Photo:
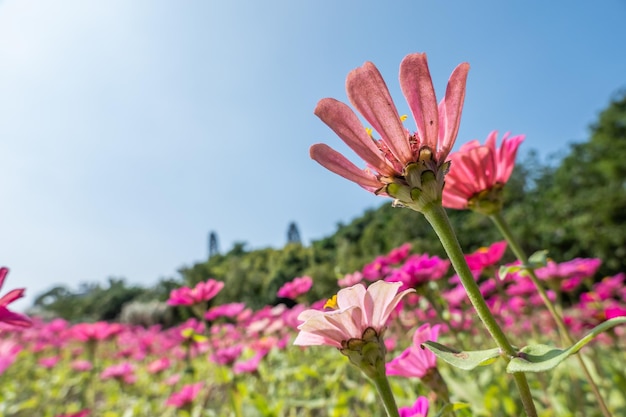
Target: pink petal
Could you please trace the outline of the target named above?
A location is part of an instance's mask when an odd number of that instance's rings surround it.
[[[9,310],[4,306],[0,306],[0,322],[4,322],[13,325],[23,327],[31,327],[32,323],[31,319],[24,315],[19,313],[13,312]]]
[[[403,165],[413,160],[413,156],[408,139],[408,133],[402,123],[384,80],[378,70],[372,62],[366,62],[363,66],[352,71],[348,74],[346,85],[348,96],[353,105],[381,136],[396,159]]]
[[[458,132],[465,95],[467,75],[470,67],[468,63],[463,63],[455,68],[448,82],[445,97],[440,104],[439,109],[439,135],[438,140],[439,146],[437,152],[437,160],[443,162],[454,145]]]
[[[381,152],[367,132],[355,114],[346,104],[331,98],[327,98],[321,100],[318,104],[314,113],[326,124],[363,160],[380,173],[386,176],[390,176],[394,175],[395,171],[383,157]]]
[[[314,144],[310,149],[310,157],[332,172],[358,184],[369,191],[374,192],[383,185],[374,176],[360,169],[341,154],[325,144]]]
[[[405,57],[401,63],[400,68],[400,82],[402,90],[416,122],[417,128],[417,132],[422,144],[427,146],[435,153],[437,149],[437,137],[439,118],[436,97],[428,66],[426,54],[415,53]]]
[[[6,306],[11,303],[24,296],[25,289],[14,289],[9,292],[0,298],[0,306]]]

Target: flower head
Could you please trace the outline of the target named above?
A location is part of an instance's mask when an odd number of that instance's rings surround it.
[[[24,327],[28,327],[32,326],[32,321],[25,315],[11,311],[6,307],[11,303],[24,296],[25,289],[21,288],[12,290],[0,298],[0,322],[2,322],[16,326]],[[9,271],[7,267],[0,267],[0,288],[2,287]]]
[[[224,285],[223,282],[212,279],[209,279],[205,282],[199,282],[194,288],[182,287],[171,291],[167,304],[173,306],[182,305],[189,306],[211,300],[213,298],[220,292]]]
[[[425,417],[428,415],[429,407],[429,403],[428,398],[424,397],[418,397],[414,404],[411,406],[406,407],[402,407],[398,409],[400,417]]]
[[[400,85],[416,122],[416,132],[410,133],[405,127],[380,73],[373,63],[369,62],[349,73],[346,83],[347,93],[352,104],[380,136],[379,140],[373,138],[363,126],[354,112],[345,104],[331,98],[321,99],[314,113],[335,132],[368,166],[365,170],[358,168],[345,157],[325,144],[314,144],[310,150],[311,157],[326,168],[374,193],[393,197],[397,204],[405,205],[420,211],[423,206],[433,201],[440,201],[444,177],[448,167],[445,159],[453,146],[457,136],[465,94],[465,87],[469,64],[460,64],[453,72],[448,83],[445,97],[438,106],[425,54],[414,53],[405,57],[400,65]]]
[[[387,364],[387,375],[394,375],[398,376],[423,378],[430,370],[435,368],[436,364],[436,356],[430,350],[420,348],[423,342],[430,341],[436,341],[439,333],[440,325],[435,325],[431,327],[429,324],[425,324],[416,330],[413,337],[413,344],[397,357]]]
[[[488,137],[484,146],[476,140],[464,144],[459,151],[450,155],[451,163],[450,171],[446,177],[446,184],[443,194],[443,205],[449,208],[462,210],[469,209],[486,214],[498,213],[502,207],[502,190],[509,178],[514,168],[516,154],[519,146],[524,139],[524,135],[519,135],[508,138],[508,133],[504,135],[500,148],[496,147],[497,132],[493,131]]]
[[[170,395],[170,396],[166,401],[166,405],[173,406],[177,408],[184,408],[192,404],[195,399],[200,392],[204,385],[201,381],[197,383],[193,384],[184,385],[181,390]]]
[[[294,342],[295,345],[327,345],[336,347],[341,349],[346,347],[347,342],[353,339],[361,339],[365,331],[371,328],[377,335],[381,335],[385,328],[387,320],[403,297],[414,290],[410,289],[398,293],[398,289],[402,284],[398,282],[389,283],[384,281],[378,281],[366,288],[361,284],[357,284],[351,287],[340,290],[336,297],[336,309],[328,311],[310,310],[303,311],[297,318],[304,322],[297,327],[300,331]]]
[[[284,284],[277,292],[277,296],[283,298],[287,298],[295,300],[298,296],[304,294],[309,291],[312,286],[313,282],[311,277],[307,276],[301,276],[303,277],[298,277]]]

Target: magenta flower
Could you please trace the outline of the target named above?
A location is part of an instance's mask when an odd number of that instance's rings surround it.
[[[61,414],[54,416],[57,417],[88,417],[90,414],[90,409],[85,409],[75,413]]]
[[[450,155],[451,163],[450,171],[446,177],[446,184],[443,194],[443,203],[444,207],[461,210],[470,209],[489,214],[499,211],[502,206],[501,190],[508,180],[513,170],[518,147],[524,139],[523,134],[509,138],[507,133],[504,137],[500,148],[496,148],[497,131],[493,131],[488,137],[484,146],[476,140],[464,144],[459,151]]]
[[[300,295],[304,294],[309,291],[312,286],[313,282],[311,277],[307,276],[298,277],[289,282],[285,283],[277,292],[277,296],[281,298],[288,298],[294,300]]]
[[[210,279],[205,282],[200,282],[192,289],[188,287],[182,287],[171,291],[167,304],[173,306],[182,305],[189,306],[210,300],[216,296],[223,287],[225,283],[212,279]]]
[[[380,140],[374,139],[360,122],[356,114],[345,104],[331,98],[321,99],[314,113],[337,134],[368,166],[365,170],[358,168],[345,157],[325,144],[316,144],[311,147],[310,154],[313,159],[329,170],[378,195],[388,195],[400,203],[420,211],[425,203],[440,200],[443,181],[448,165],[445,160],[454,144],[458,131],[465,94],[466,77],[470,66],[466,63],[460,64],[453,72],[448,83],[445,97],[438,106],[425,54],[414,53],[405,57],[400,65],[400,85],[416,122],[416,132],[412,134],[405,128],[385,83],[377,68],[370,61],[349,73],[346,82],[347,94],[352,104],[380,136]]]
[[[197,383],[184,385],[181,390],[170,395],[170,396],[166,401],[166,405],[173,406],[177,408],[184,408],[191,405],[203,387],[202,381]]]
[[[294,342],[294,345],[308,346],[313,345],[326,345],[341,348],[349,339],[360,339],[367,329],[373,329],[377,335],[381,335],[386,326],[389,317],[403,297],[414,290],[410,289],[397,293],[401,283],[389,283],[382,281],[378,281],[366,288],[361,284],[357,284],[351,287],[340,290],[336,297],[336,309],[330,311],[308,310],[303,311],[297,318],[304,322],[297,327],[300,331]]]
[[[436,256],[431,257],[426,254],[421,255],[413,255],[399,268],[391,272],[384,280],[388,282],[400,282],[403,284],[400,290],[408,288],[416,288],[431,281],[437,280],[444,276],[449,268],[450,261],[444,260]]]
[[[429,324],[424,324],[415,331],[412,345],[402,352],[400,356],[387,363],[387,375],[392,375],[410,378],[411,377],[422,378],[429,373],[430,370],[436,368],[436,356],[430,351],[421,347],[422,343],[429,341],[437,341],[440,325],[435,325],[431,327]]]
[[[425,397],[419,397],[413,405],[409,407],[402,407],[398,409],[400,417],[427,417],[429,409],[429,400]]]
[[[32,320],[25,315],[11,311],[6,307],[11,303],[24,296],[25,289],[23,288],[12,290],[0,298],[0,321],[11,325],[23,327],[28,327],[32,326]],[[1,289],[9,271],[7,267],[0,267],[0,287]]]

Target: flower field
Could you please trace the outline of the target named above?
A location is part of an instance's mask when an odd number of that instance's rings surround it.
[[[328,311],[327,299],[310,305],[298,302],[291,309],[282,304],[253,311],[238,303],[207,308],[207,302],[222,288],[211,279],[194,288],[183,287],[172,294],[173,305],[194,305],[200,316],[172,328],[146,328],[115,323],[69,323],[58,319],[46,323],[34,317],[32,327],[3,325],[0,335],[0,416],[103,416],[381,416],[385,414],[375,389],[337,348],[325,346],[294,346],[302,311],[309,309]],[[492,349],[494,345],[478,321],[448,261],[425,254],[411,254],[410,245],[403,245],[337,282],[346,289],[382,281],[403,289],[415,289],[404,296],[389,315],[384,333],[387,367],[391,388],[401,412],[421,400],[421,408],[427,403],[428,416],[444,415],[450,404],[456,404],[456,416],[515,416],[523,413],[504,362],[495,358],[470,371],[455,368],[418,345],[429,339],[460,350]],[[520,346],[535,343],[565,345],[527,275],[512,264],[503,277],[498,266],[507,244],[499,242],[465,257],[491,310],[511,340]],[[625,273],[599,279],[596,274],[600,259],[576,259],[561,263],[549,261],[535,272],[548,289],[548,296],[563,308],[563,317],[575,341],[606,319],[626,315]],[[540,416],[601,416],[587,382],[575,357],[569,357],[558,367],[549,371],[526,374]],[[614,416],[626,414],[626,377],[624,373],[626,337],[623,326],[616,326],[592,340],[577,354],[584,360]],[[297,301],[314,283],[309,277],[299,277],[281,288],[280,293]]]

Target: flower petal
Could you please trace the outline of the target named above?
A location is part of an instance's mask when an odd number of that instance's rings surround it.
[[[386,85],[380,73],[373,63],[367,62],[362,66],[352,71],[348,74],[346,85],[348,97],[353,105],[381,136],[383,140],[397,160],[403,165],[412,161],[413,156],[409,142],[408,133],[399,117],[397,110]]]
[[[313,144],[310,149],[310,157],[330,171],[347,179],[356,183],[369,191],[373,192],[382,186],[375,176],[357,167],[341,154],[325,144]]]
[[[337,100],[331,98],[321,99],[314,112],[323,122],[327,125],[362,159],[381,174],[388,176],[392,176],[395,172],[393,168],[382,155],[381,151],[368,134],[356,115],[347,105]]]
[[[468,63],[462,63],[455,68],[448,82],[445,98],[441,102],[439,108],[439,130],[437,156],[437,160],[443,162],[451,150],[454,145],[458,132],[465,95],[467,75],[470,67]]]
[[[401,63],[400,68],[400,84],[404,95],[410,108],[417,125],[417,134],[421,141],[421,144],[427,146],[435,153],[437,149],[438,131],[438,125],[439,121],[437,101],[428,66],[426,54],[422,53],[414,53],[406,56]]]

